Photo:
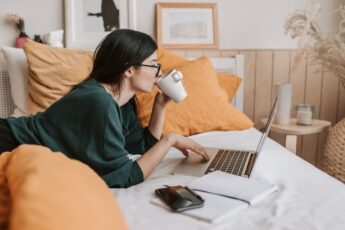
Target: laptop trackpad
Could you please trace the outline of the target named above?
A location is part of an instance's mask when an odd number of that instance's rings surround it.
[[[211,162],[215,154],[217,149],[206,148],[207,152],[208,153],[211,160],[207,161],[206,161],[200,156],[194,153],[190,153],[188,157],[184,158],[174,171],[173,173],[176,174],[181,174],[195,176],[199,176],[203,175],[206,170],[208,166]]]

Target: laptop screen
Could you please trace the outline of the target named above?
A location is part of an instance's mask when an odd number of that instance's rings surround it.
[[[271,125],[274,119],[275,113],[276,115],[277,105],[279,100],[277,96],[274,103],[274,104],[272,108],[268,119],[265,127],[260,140],[259,144],[257,148],[256,153],[259,153],[268,134],[271,127]]]

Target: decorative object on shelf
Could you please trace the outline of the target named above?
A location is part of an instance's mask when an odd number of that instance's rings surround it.
[[[322,165],[322,169],[329,174],[335,177],[341,181],[345,183],[345,118],[339,122],[332,128],[331,128],[326,142],[325,149],[322,156],[323,158]]]
[[[43,43],[43,41],[40,36],[39,34],[35,34],[34,37],[33,41],[34,39],[34,41],[39,43]]]
[[[302,51],[307,53],[312,63],[321,64],[327,70],[334,73],[339,79],[343,87],[345,88],[345,6],[341,5],[337,12],[340,12],[341,18],[339,25],[339,29],[337,34],[332,36],[328,34],[324,34],[321,30],[319,24],[315,18],[320,8],[320,4],[311,4],[307,10],[297,10],[288,17],[284,26],[286,33],[290,34],[292,38],[299,37],[299,45]]]
[[[58,31],[53,31],[43,35],[43,42],[46,44],[56,47],[63,47],[63,39],[64,31],[62,30],[56,30]]]
[[[275,96],[278,96],[279,98],[276,115],[274,121],[275,124],[279,124],[286,125],[290,123],[291,102],[292,92],[292,87],[291,83],[283,83],[281,84],[275,84]]]
[[[218,48],[218,38],[217,7],[217,3],[156,3],[157,27],[157,42],[159,46],[167,48]]]
[[[296,106],[297,114],[297,125],[312,125],[313,120],[313,116],[315,107],[314,105],[306,104],[299,104]]]
[[[14,13],[9,13],[7,17],[8,21],[14,24],[16,24],[15,25],[19,31],[19,35],[16,39],[15,43],[17,48],[23,48],[24,45],[28,38],[28,36],[25,32],[25,26],[23,18]]]

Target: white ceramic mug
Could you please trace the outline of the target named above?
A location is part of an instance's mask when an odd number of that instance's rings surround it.
[[[160,78],[157,82],[158,87],[162,90],[162,92],[168,96],[175,102],[179,102],[183,100],[187,97],[187,93],[182,83],[182,80],[183,76],[181,72],[174,69],[172,69],[166,73],[162,76]]]

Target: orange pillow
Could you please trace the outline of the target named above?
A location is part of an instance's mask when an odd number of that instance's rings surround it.
[[[187,61],[186,59],[175,54],[174,53],[162,48],[159,48],[157,52],[157,57],[158,61],[161,65],[161,70],[163,73],[173,68],[182,64]]]
[[[228,100],[230,102],[231,102],[237,91],[241,83],[241,78],[238,77],[234,75],[220,72],[217,72],[217,76],[218,82],[221,88],[225,90],[227,94]]]
[[[158,61],[161,65],[161,69],[163,73],[184,63],[188,61],[186,59],[175,54],[174,53],[162,48],[157,49],[159,50],[157,55]],[[221,73],[222,72],[217,72],[217,78],[219,82],[220,87],[224,89],[226,92],[228,96],[228,101],[231,101],[234,96],[236,93],[239,87],[241,82],[241,78],[231,74]]]
[[[126,225],[117,203],[108,187],[102,179],[90,168],[86,165],[78,161],[69,159],[61,153],[55,153],[44,147],[32,145],[22,145],[13,151],[4,153],[0,157],[0,182],[7,181],[1,184],[2,189],[5,185],[10,193],[10,202],[5,202],[10,205],[9,229],[43,230],[48,229],[52,230],[71,229],[127,229]]]
[[[229,104],[227,96],[224,90],[220,88],[216,76],[216,72],[208,58],[203,57],[194,61],[186,62],[180,66],[174,67],[184,74],[183,83],[188,93],[188,97],[183,101],[177,104],[172,102],[168,105],[164,127],[164,133],[176,132],[186,136],[212,130],[241,130],[249,128],[253,125],[252,121],[234,107]],[[138,115],[144,127],[148,125],[151,113],[154,97],[158,90],[156,86],[152,93],[137,93],[138,109]]]
[[[24,48],[28,61],[29,74],[28,83],[28,109],[30,114],[34,114],[38,112],[43,111],[49,107],[50,105],[70,91],[74,86],[86,79],[91,71],[93,62],[93,52],[89,51],[73,50],[62,48],[58,48],[38,43],[32,41],[28,41]]]

